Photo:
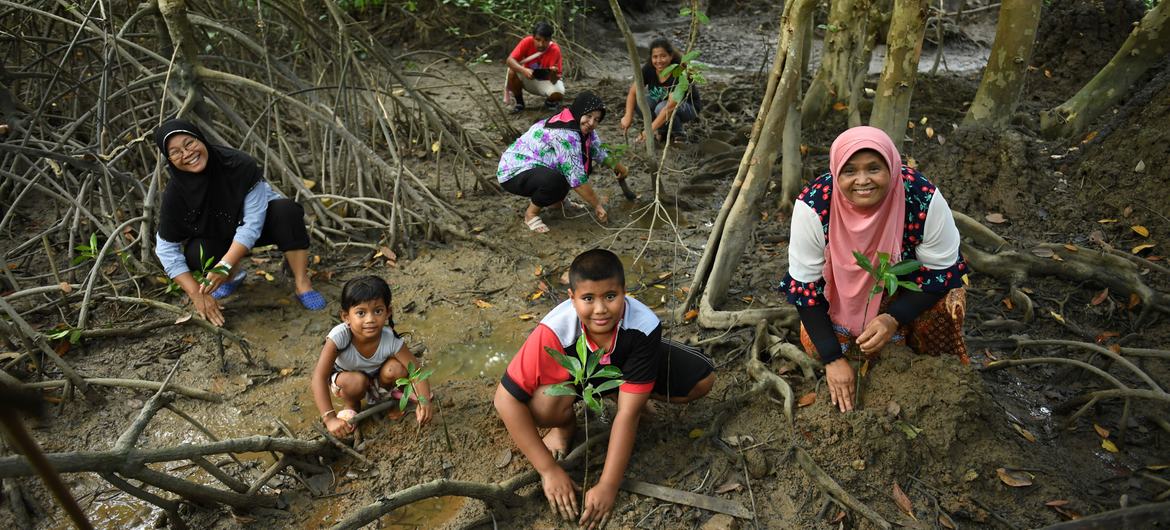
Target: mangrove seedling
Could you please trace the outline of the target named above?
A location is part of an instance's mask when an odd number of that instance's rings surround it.
[[[551,386],[544,392],[550,396],[580,396],[587,408],[599,414],[603,411],[603,404],[600,399],[603,393],[617,388],[623,384],[622,373],[618,367],[610,365],[601,366],[600,361],[605,355],[605,348],[600,348],[590,353],[583,333],[578,339],[575,346],[576,356],[569,356],[546,346],[545,351],[568,371],[572,379],[563,383]],[[585,473],[582,490],[582,506],[584,503],[584,495],[588,488],[588,466],[589,454],[586,448],[585,461]],[[585,443],[588,448],[589,434],[588,413],[585,413]]]
[[[404,411],[412,396],[416,396],[419,403],[424,405],[428,403],[428,398],[424,396],[416,390],[417,384],[428,379],[433,374],[433,369],[428,369],[424,370],[413,363],[408,363],[407,369],[409,374],[406,377],[398,378],[395,383],[396,388],[402,389],[402,395],[399,399],[398,407],[400,411]],[[449,433],[445,420],[442,415],[440,400],[436,399],[434,403],[443,427],[445,440],[448,452],[453,450],[452,444],[450,440]],[[421,424],[419,428],[421,431]]]
[[[899,276],[907,274],[921,267],[921,263],[915,260],[904,260],[891,265],[890,254],[878,251],[876,263],[871,262],[865,255],[858,251],[853,251],[853,255],[859,267],[870,275],[875,281],[868,295],[864,313],[868,316],[868,309],[872,300],[877,294],[885,292],[885,296],[893,296],[899,287],[907,290],[920,292],[921,288],[913,282],[898,280]],[[856,380],[855,407],[860,411],[863,386],[863,380],[869,369],[869,360],[865,359],[861,363]],[[869,321],[863,321],[863,330]]]

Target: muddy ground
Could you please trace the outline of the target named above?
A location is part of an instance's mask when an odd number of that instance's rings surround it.
[[[1055,406],[1097,384],[1075,372],[1045,366],[985,372],[989,360],[1035,355],[998,348],[985,340],[1008,336],[999,319],[1018,321],[1022,315],[1004,304],[1005,283],[975,270],[971,276],[967,330],[974,344],[970,363],[891,348],[871,373],[863,410],[845,415],[831,409],[826,388],[778,359],[768,366],[791,382],[797,396],[815,393],[815,403],[799,408],[790,427],[777,403],[759,396],[731,410],[724,405],[752,384],[742,365],[752,334],[747,330],[700,330],[692,323],[671,321],[668,337],[703,342],[718,365],[718,385],[707,398],[688,406],[664,406],[642,422],[628,477],[740,502],[756,514],[740,528],[872,528],[872,523],[832,506],[795,462],[790,447],[800,446],[847,490],[891,521],[914,528],[1033,528],[1131,503],[1149,502],[1166,487],[1140,477],[1142,471],[1164,478],[1169,436],[1141,414],[1133,414],[1120,441],[1120,405],[1105,402],[1067,429]],[[334,302],[347,277],[377,273],[393,283],[395,321],[432,368],[443,415],[420,433],[410,416],[400,422],[378,418],[363,425],[363,453],[377,464],[371,470],[348,456],[329,461],[333,476],[313,477],[332,492],[316,499],[291,477],[276,482],[289,510],[232,516],[224,511],[191,509],[189,522],[196,528],[321,528],[386,494],[440,477],[495,482],[528,469],[492,410],[490,397],[508,359],[537,320],[565,296],[561,276],[574,254],[598,245],[627,257],[630,292],[669,319],[680,302],[734,171],[712,172],[706,162],[725,148],[704,139],[743,145],[762,89],[761,67],[775,29],[773,8],[715,9],[699,47],[717,51],[703,118],[685,145],[671,147],[672,170],[664,172],[661,202],[654,204],[647,164],[630,149],[637,202],[624,201],[612,180],[599,176],[596,186],[609,200],[611,221],[603,227],[587,216],[544,215],[552,233],[532,235],[521,224],[522,199],[473,188],[447,195],[499,249],[462,241],[418,244],[390,261],[365,254],[318,249],[317,286]],[[999,212],[1007,222],[988,225],[1023,246],[1046,241],[1091,246],[1098,240],[1124,251],[1149,241],[1153,260],[1169,245],[1170,221],[1164,212],[1170,94],[1165,65],[1134,101],[1094,126],[1099,133],[1086,142],[1044,142],[1035,133],[1035,111],[1056,105],[1107,61],[1112,52],[1076,53],[1068,34],[1102,35],[1101,49],[1115,50],[1131,20],[1056,12],[1045,22],[1022,116],[1011,131],[954,130],[978,85],[978,71],[944,72],[919,79],[910,118],[939,132],[931,139],[917,126],[903,152],[942,188],[952,207],[978,219]],[[267,434],[277,418],[307,438],[317,417],[307,382],[325,332],[337,321],[335,301],[326,313],[304,313],[288,295],[292,284],[279,276],[275,252],[256,253],[251,270],[277,274],[271,281],[257,272],[228,305],[229,328],[247,335],[262,366],[247,367],[237,349],[228,348],[224,371],[205,333],[179,326],[141,339],[87,342],[68,351],[67,359],[87,374],[160,379],[179,361],[176,382],[224,393],[224,405],[182,400],[178,404],[222,437]],[[1036,338],[1061,338],[1159,348],[1170,336],[1161,316],[1139,328],[1127,299],[1099,295],[1101,287],[1037,277],[1028,281],[1040,318],[1012,330]],[[33,433],[48,451],[107,449],[136,415],[147,395],[114,389],[99,409],[74,401],[39,420]],[[732,288],[733,308],[784,303],[773,289],[786,267],[787,220],[771,195]],[[152,528],[160,513],[87,474],[66,477],[95,523],[102,528]],[[600,131],[606,141],[622,141],[617,123],[628,82],[628,61],[610,37],[589,41],[597,61],[570,89],[600,91],[612,110]],[[385,517],[376,528],[491,528],[483,502],[448,498],[423,502]],[[613,525],[622,528],[695,528],[711,518],[711,512],[623,492],[618,497]],[[204,440],[174,416],[161,413],[140,445],[157,446]],[[536,486],[521,490],[531,501],[501,528],[557,528]],[[843,124],[830,120],[806,133],[808,174],[823,172],[828,145]],[[671,5],[631,17],[642,44],[655,34],[655,21],[681,39]],[[66,528],[61,514],[33,481],[24,481],[46,515],[42,528]],[[459,90],[440,92],[445,104],[472,110],[479,104]],[[987,53],[976,41],[956,38],[955,58]],[[895,483],[909,495],[915,519],[901,512],[891,493]],[[1025,475],[1032,485],[1011,488],[996,473],[1001,468]],[[125,322],[139,316],[98,308],[99,322]],[[543,115],[534,108],[510,119],[520,131]],[[496,64],[472,66],[489,85],[501,78]],[[1150,359],[1142,366],[1161,382],[1170,381],[1165,365]],[[1120,452],[1106,451],[1095,425],[1109,431]],[[1164,292],[1170,278],[1154,269],[1145,278]],[[995,21],[985,15],[968,33],[986,33]],[[199,477],[201,471],[176,465],[166,468],[177,475]],[[276,302],[265,309],[232,310],[244,302]],[[616,35],[608,21],[591,24],[599,35]],[[475,171],[490,180],[495,162],[488,160]],[[255,454],[245,461],[261,470],[269,457]],[[1131,230],[1132,224],[1148,227],[1148,239]],[[444,424],[454,446],[446,450]]]

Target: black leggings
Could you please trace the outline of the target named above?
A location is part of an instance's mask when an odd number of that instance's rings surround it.
[[[571,189],[567,180],[561,172],[547,167],[537,165],[518,174],[511,179],[501,184],[506,191],[518,195],[529,197],[533,204],[542,208],[558,203],[566,197]]]
[[[309,237],[304,221],[304,209],[292,199],[282,198],[269,201],[261,234],[254,246],[261,246],[275,244],[282,251],[300,250],[309,248]],[[201,249],[204,262],[210,258],[212,266],[218,262],[228,251],[233,241],[232,239],[191,238],[184,245],[184,253],[187,265],[193,271],[203,270],[204,263],[200,262]]]

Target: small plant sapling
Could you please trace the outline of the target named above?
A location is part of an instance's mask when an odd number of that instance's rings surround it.
[[[628,149],[629,145],[624,143],[618,144],[612,144],[603,142],[600,146],[608,155],[602,163],[616,172],[617,166],[622,160],[625,154]],[[632,201],[637,199],[637,195],[630,189],[626,177],[619,177],[617,180],[626,199]]]
[[[212,266],[215,257],[205,257],[204,251],[202,245],[199,246],[199,259],[200,269],[190,272],[199,285],[210,285],[211,281],[208,277],[211,274],[217,274],[227,276],[231,273],[229,268],[221,263]],[[164,293],[169,294],[181,291],[179,284],[172,279],[170,279],[165,289]]]
[[[876,263],[872,263],[865,255],[858,251],[853,251],[853,255],[859,267],[866,272],[874,279],[874,283],[868,295],[864,313],[868,316],[868,309],[874,296],[884,292],[886,296],[893,296],[899,287],[907,290],[920,292],[921,288],[913,282],[899,280],[898,276],[907,274],[921,267],[921,263],[915,260],[904,260],[891,265],[890,254],[883,252],[877,252]],[[858,370],[858,376],[856,380],[856,395],[855,400],[856,408],[860,411],[863,386],[863,380],[869,369],[869,359],[864,359]],[[864,321],[862,326],[863,330],[869,321]]]
[[[546,352],[568,371],[572,380],[552,386],[545,390],[547,396],[580,396],[588,409],[600,414],[603,410],[603,404],[600,398],[603,393],[617,388],[623,384],[622,373],[618,367],[610,365],[601,366],[600,362],[606,353],[604,347],[590,353],[583,333],[578,339],[575,346],[576,356],[569,356],[548,347],[545,348]],[[585,461],[585,474],[582,490],[582,505],[584,502],[584,495],[588,488],[588,450],[586,450]],[[587,447],[589,438],[589,429],[588,414],[585,414],[585,442]]]
[[[433,374],[433,369],[426,369],[424,370],[413,363],[408,363],[407,369],[408,373],[407,377],[398,378],[395,383],[396,387],[402,390],[402,396],[399,400],[398,406],[400,411],[404,411],[412,396],[417,396],[417,400],[420,404],[424,405],[428,404],[428,398],[422,395],[416,388],[418,384],[428,379]],[[441,422],[442,422],[446,445],[449,453],[453,450],[445,420],[442,415],[440,401],[436,399],[435,404]],[[421,424],[419,428],[421,432]]]

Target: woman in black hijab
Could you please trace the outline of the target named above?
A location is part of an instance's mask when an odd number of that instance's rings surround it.
[[[294,201],[283,197],[269,186],[258,163],[246,153],[223,146],[211,145],[197,126],[184,120],[172,119],[162,124],[155,132],[155,143],[168,162],[167,168],[171,178],[162,196],[156,253],[168,275],[182,287],[199,313],[218,326],[224,322],[217,300],[233,293],[246,277],[241,261],[253,246],[275,244],[283,252],[295,279],[297,299],[309,310],[322,310],[327,305],[324,297],[313,289],[307,273],[309,239],[303,218],[303,208]],[[192,271],[208,271],[228,269],[228,274],[208,272],[203,282],[197,281]]]
[[[524,222],[532,232],[545,233],[549,230],[539,215],[542,208],[561,203],[572,189],[594,208],[594,213],[599,222],[606,222],[608,213],[588,182],[590,174],[597,163],[603,163],[611,167],[621,183],[629,171],[624,166],[610,159],[606,150],[602,148],[596,128],[606,115],[605,103],[592,92],[584,91],[575,98],[571,106],[564,108],[556,114],[533,125],[510,146],[501,157],[496,176],[502,188],[511,193],[529,198],[530,202],[524,213]]]

